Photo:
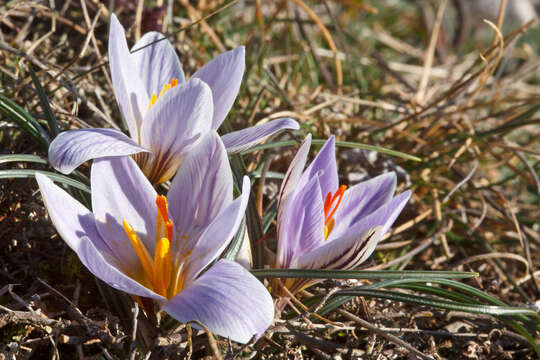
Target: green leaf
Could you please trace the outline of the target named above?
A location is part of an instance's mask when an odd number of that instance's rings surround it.
[[[50,142],[50,138],[46,132],[36,119],[33,117],[21,107],[5,96],[0,93],[0,112],[9,118],[21,128],[38,141],[42,145],[45,150],[47,150]]]
[[[349,301],[355,298],[357,296],[345,296],[335,295],[328,299],[324,305],[317,313],[318,314],[322,316],[334,310]]]
[[[47,176],[52,180],[84,191],[90,194],[90,188],[86,185],[67,176],[62,175],[47,171],[43,171],[28,169],[12,169],[8,170],[0,170],[0,179],[21,178],[31,178],[35,177],[35,174],[39,173],[43,174]]]
[[[516,331],[526,338],[529,343],[535,352],[538,358],[540,359],[540,349],[537,344],[535,338],[519,323],[513,320],[507,320],[503,319],[503,320],[508,326],[513,328]]]
[[[415,279],[419,280],[447,278],[470,278],[478,276],[478,273],[472,272],[448,271],[409,271],[405,270],[397,271],[388,270],[376,271],[350,270],[335,270],[317,269],[313,270],[301,269],[255,269],[251,271],[253,275],[257,277],[276,278],[301,278],[324,279]]]
[[[2,164],[12,162],[30,162],[34,163],[47,164],[48,160],[36,155],[26,154],[9,154],[7,155],[0,155],[0,164]]]
[[[336,141],[336,146],[340,147],[349,148],[355,148],[367,150],[371,150],[388,155],[398,157],[405,158],[403,159],[419,162],[423,161],[421,158],[411,155],[394,150],[389,149],[378,146],[345,141]],[[297,145],[297,142],[293,140],[287,141],[272,142],[263,144],[255,146],[241,153],[246,154],[252,152],[260,150],[277,148],[278,147],[292,146]],[[312,140],[312,144],[317,145],[322,145],[328,140],[318,139]]]
[[[340,295],[369,297],[386,299],[414,304],[441,308],[449,310],[463,311],[470,313],[487,314],[497,316],[514,316],[519,315],[538,316],[534,310],[530,309],[505,306],[484,305],[472,304],[464,304],[453,301],[439,299],[429,296],[408,294],[385,290],[359,289],[360,288],[343,290],[335,293]]]
[[[45,117],[49,126],[51,133],[52,131],[53,138],[57,136],[60,132],[56,118],[51,108],[49,103],[49,99],[42,86],[40,82],[31,65],[28,65],[28,68],[33,81],[35,87],[40,99],[41,106],[45,114]]]
[[[272,209],[267,212],[267,213],[263,215],[263,233],[266,234],[272,223],[275,218],[276,218],[277,214],[277,210],[276,209]]]

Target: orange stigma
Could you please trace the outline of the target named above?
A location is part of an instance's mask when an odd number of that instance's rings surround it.
[[[151,98],[149,102],[149,108],[151,108],[162,95],[168,90],[169,90],[174,87],[178,84],[178,80],[174,78],[171,78],[170,83],[166,83],[163,87],[159,94],[160,95],[152,94]]]
[[[333,217],[341,203],[345,191],[347,187],[345,185],[341,185],[336,192],[332,196],[332,192],[329,192],[326,196],[324,203],[324,211],[325,217],[324,228],[324,232],[325,240],[329,236],[334,226],[335,221],[334,221]],[[334,207],[334,203],[336,203]]]
[[[165,196],[161,195],[156,197],[156,203],[158,210],[158,226],[161,225],[162,220],[164,224],[167,231],[167,237],[169,240],[173,238],[172,237],[173,225],[172,220],[169,219],[168,214],[168,206],[167,201]],[[161,220],[160,222],[159,216],[161,216]]]

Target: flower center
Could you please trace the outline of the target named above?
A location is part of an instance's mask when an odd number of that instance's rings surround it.
[[[157,196],[156,200],[157,210],[157,219],[156,244],[153,258],[152,258],[143,242],[141,242],[138,236],[126,219],[123,220],[123,226],[127,236],[135,251],[140,261],[147,279],[150,284],[153,291],[169,299],[177,293],[180,289],[175,285],[171,287],[171,281],[173,270],[171,251],[171,246],[173,235],[173,223],[168,214],[168,205],[165,196]]]
[[[169,90],[177,85],[178,83],[177,79],[173,78],[171,78],[170,83],[165,83],[159,95],[153,94],[152,95],[149,104],[149,108],[151,108],[160,97],[168,90]]]
[[[326,197],[324,203],[324,212],[325,216],[324,231],[324,236],[326,240],[334,227],[335,221],[333,217],[341,203],[344,193],[347,187],[345,185],[341,185],[336,192],[332,196],[332,192],[329,192]]]

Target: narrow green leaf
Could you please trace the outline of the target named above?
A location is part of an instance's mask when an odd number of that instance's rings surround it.
[[[361,286],[348,288],[342,291],[352,290],[353,291],[358,289],[363,290],[386,288],[399,288],[416,290],[421,293],[434,295],[460,303],[463,305],[469,304],[478,305],[493,305],[504,307],[509,307],[505,303],[477,289],[470,286],[454,280],[438,278],[439,279],[421,279],[408,278],[404,279],[395,279],[387,280]],[[437,286],[433,286],[433,284],[443,285],[451,288],[460,290],[462,292],[451,291]],[[531,320],[524,315],[517,315],[521,320],[526,322]],[[489,304],[484,304],[485,300]]]
[[[397,301],[414,304],[441,308],[449,310],[463,311],[470,313],[486,314],[498,316],[513,316],[517,315],[538,316],[534,310],[525,308],[520,308],[505,306],[482,305],[472,304],[464,304],[453,301],[443,300],[427,296],[423,296],[408,294],[385,290],[357,289],[352,290],[350,289],[340,291],[335,293],[340,295],[359,296],[388,299],[393,301]]]
[[[473,298],[456,292],[443,289],[437,286],[433,286],[420,284],[403,284],[396,287],[403,289],[413,290],[420,293],[435,295],[439,297],[455,301],[462,303],[473,304],[479,304],[479,302]]]
[[[28,154],[9,154],[7,155],[0,155],[0,164],[2,164],[12,162],[30,162],[34,163],[47,164],[48,160],[36,155]]]
[[[338,296],[333,296],[329,299],[328,299],[324,305],[317,313],[318,314],[322,316],[323,316],[339,307],[349,301],[355,298],[357,296],[340,295],[336,295]]]
[[[35,87],[40,99],[41,106],[45,114],[45,117],[49,126],[51,133],[52,131],[53,138],[57,136],[60,132],[56,118],[51,108],[49,103],[49,99],[42,86],[40,82],[31,65],[28,65],[28,68],[33,81]]]
[[[27,112],[21,107],[11,100],[2,94],[0,94],[0,112],[9,118],[21,128],[34,138],[47,150],[51,139],[41,125]]]
[[[540,349],[537,344],[535,339],[524,326],[517,322],[513,320],[507,320],[503,319],[503,320],[507,325],[515,330],[520,334],[525,337],[535,352],[538,358],[540,359]]]
[[[52,180],[84,191],[90,194],[90,188],[86,185],[67,176],[58,174],[52,172],[35,170],[29,169],[11,169],[7,170],[0,170],[0,179],[21,178],[31,178],[35,177],[35,174],[39,173],[43,174],[47,176]]]
[[[371,150],[388,155],[402,158],[418,162],[424,161],[418,157],[394,150],[393,150],[378,146],[345,141],[336,141],[336,146],[340,147],[349,148],[355,148],[367,150]],[[269,149],[280,147],[293,146],[299,144],[293,140],[285,141],[272,142],[259,145],[253,147],[241,153],[246,154],[252,152],[260,150]],[[312,140],[312,144],[317,145],[322,145],[328,140],[318,139]]]
[[[429,279],[452,278],[456,279],[461,278],[470,278],[478,276],[478,273],[471,272],[449,271],[393,271],[389,270],[377,271],[349,270],[334,270],[318,269],[314,270],[298,269],[255,269],[251,271],[253,275],[257,277],[276,278],[295,278],[340,279],[413,279],[422,280]]]
[[[269,210],[266,214],[263,215],[263,230],[264,234],[266,234],[272,223],[275,218],[276,218],[277,214],[277,210],[273,208],[274,209]]]

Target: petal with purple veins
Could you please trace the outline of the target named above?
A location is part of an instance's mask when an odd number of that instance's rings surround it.
[[[222,139],[229,154],[237,153],[248,149],[261,142],[278,132],[286,129],[295,130],[299,130],[299,125],[295,120],[287,118],[277,119],[264,124],[258,125],[223,135]]]
[[[193,74],[192,78],[199,78],[211,87],[214,103],[212,129],[217,130],[229,112],[238,94],[240,87],[245,67],[245,48],[241,46],[230,51],[220,54]]]
[[[167,196],[169,205],[170,216],[174,223],[177,234],[180,238],[188,235],[193,239],[201,235],[197,231],[201,231],[209,225],[217,215],[223,211],[231,202],[233,198],[233,182],[232,173],[224,146],[216,132],[212,131],[203,137],[200,141],[186,157],[172,183]]]
[[[396,186],[396,176],[394,172],[390,172],[360,183],[346,190],[341,203],[334,216],[336,222],[329,240],[339,237],[358,221],[367,216],[388,202],[392,199]]]
[[[118,104],[124,120],[129,130],[131,138],[138,141],[144,116],[148,108],[149,101],[151,94],[147,93],[145,87],[138,74],[137,68],[134,61],[131,57],[126,41],[124,29],[114,14],[112,14],[110,20],[110,28],[108,48],[109,54],[109,63],[114,92]]]
[[[80,129],[78,130],[70,130],[62,133],[57,136],[50,145],[48,154],[51,165],[57,170],[65,174],[70,173],[83,163],[91,159],[112,156],[124,156],[148,151],[118,130],[110,129]]]
[[[140,77],[145,87],[147,94],[151,97],[154,93],[157,97],[165,84],[170,83],[171,79],[175,79],[182,84],[185,80],[183,69],[173,47],[169,41],[162,33],[152,31],[145,34],[136,43],[132,48],[131,57],[133,58],[137,68],[137,73]]]
[[[165,92],[148,111],[141,132],[141,144],[152,151],[154,157],[145,164],[140,164],[145,174],[153,184],[158,184],[164,182],[173,176],[184,159],[186,155],[203,135],[210,131],[213,109],[212,94],[210,88],[203,81],[196,79],[191,79],[183,84],[178,85]]]
[[[407,202],[410,196],[410,191],[406,191],[368,216],[362,219],[358,222],[341,237],[328,242],[316,249],[298,258],[298,267],[310,269],[351,269],[357,267],[369,257],[375,248],[376,244],[389,229]]]
[[[307,185],[297,191],[294,197],[288,201],[285,206],[281,207],[278,219],[278,227],[277,231],[279,240],[277,256],[277,265],[282,268],[295,267],[296,259],[303,254],[310,251],[319,246],[324,240],[324,216],[322,198],[318,177],[314,176]]]
[[[324,198],[330,192],[335,193],[338,189],[339,183],[335,153],[335,137],[332,135],[323,146],[297,183],[297,187],[301,188],[307,184],[311,178],[317,174],[320,174],[319,180],[321,187],[321,191]]]
[[[249,179],[246,175],[243,180],[242,192],[241,196],[237,198],[215,218],[195,242],[186,241],[187,244],[191,244],[192,247],[187,249],[189,255],[186,260],[186,264],[183,273],[187,283],[193,279],[218,256],[225,250],[236,233],[245,214],[250,192],[250,184]]]
[[[36,174],[36,179],[39,185],[42,196],[50,217],[60,235],[77,255],[88,270],[103,281],[115,288],[128,293],[151,298],[161,301],[164,299],[128,276],[123,270],[129,266],[116,257],[97,231],[92,213],[62,189],[54,184],[49,178],[41,174]]]
[[[241,343],[248,343],[253,336],[260,337],[273,321],[274,313],[272,298],[262,283],[241,266],[234,262],[226,260],[220,260],[188,287],[163,306],[163,310],[178,320],[185,323],[194,320],[198,321],[207,326],[210,331],[214,333]]]
[[[281,208],[289,195],[294,193],[297,188],[298,190],[297,184],[302,175],[307,159],[311,145],[311,134],[308,134],[305,138],[302,144],[290,164],[281,186],[280,190],[279,199],[279,207]]]
[[[123,226],[124,218],[137,234],[150,254],[154,254],[155,245],[156,223],[157,212],[156,199],[157,193],[133,160],[128,157],[115,157],[96,160],[93,165],[91,170],[92,204],[98,230],[102,238],[109,243],[108,245],[116,255],[130,269],[141,269],[141,264]]]

